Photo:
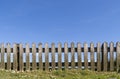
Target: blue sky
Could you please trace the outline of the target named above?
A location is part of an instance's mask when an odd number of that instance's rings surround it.
[[[95,43],[99,41],[102,42],[106,41],[108,42],[112,41],[115,42],[119,41],[120,37],[120,0],[0,0],[0,42],[8,42],[12,43],[16,42],[20,43],[26,43],[26,42],[30,43],[34,42],[36,43],[43,42],[41,43],[49,42],[47,43],[56,42],[54,43],[62,42],[62,43],[66,42],[70,43],[72,41],[76,43],[79,42],[83,43],[86,42],[90,43],[92,41]]]

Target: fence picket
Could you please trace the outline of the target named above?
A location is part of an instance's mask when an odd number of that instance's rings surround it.
[[[4,43],[2,43],[1,46],[1,69],[5,69],[5,64],[4,57],[5,51],[4,47]]]
[[[32,45],[32,70],[36,70],[37,66],[36,68],[36,44],[34,42]]]
[[[87,43],[84,43],[84,63],[85,69],[88,69],[88,47]]]
[[[77,43],[77,49],[78,61],[78,69],[81,69],[82,64],[81,59],[81,44],[79,43]]]
[[[118,72],[120,71],[120,42],[117,42],[116,46],[117,44],[116,48],[117,58],[117,62],[116,60],[117,64],[116,62],[117,66],[116,65],[117,69],[117,73]]]
[[[49,68],[49,63],[48,58],[49,60],[48,56],[49,50],[48,43],[46,43],[45,46],[45,70],[47,70],[48,72]]]
[[[108,61],[108,46],[107,42],[104,42],[103,47],[103,71],[107,71]]]
[[[10,43],[8,43],[7,46],[7,70],[11,70],[11,57],[10,59],[11,54],[11,50]]]
[[[74,70],[75,66],[75,56],[74,58],[75,54],[74,56],[75,51],[74,44],[72,41],[71,46],[71,68],[73,68]]]
[[[17,71],[17,65],[18,67],[17,58],[17,45],[15,43],[13,46],[13,70]]]
[[[114,69],[114,43],[112,41],[110,44],[110,71],[113,71]]]
[[[24,65],[23,60],[23,45],[21,43],[19,46],[20,51],[19,49],[19,51],[20,55],[19,53],[19,66],[20,64],[19,68],[22,73]]]
[[[51,46],[52,46],[52,70],[55,70],[55,44],[53,42]]]
[[[29,71],[30,69],[30,59],[29,61],[30,57],[29,58],[30,51],[29,44],[27,42],[26,47],[26,70]]]
[[[93,70],[95,70],[95,66],[94,57],[94,43],[91,43],[90,46],[90,51],[91,55],[90,53],[91,61],[91,70],[95,71]]]
[[[97,45],[97,71],[101,71],[101,49],[100,42],[98,42]]]
[[[42,70],[43,70],[43,66],[42,59],[42,50],[43,52],[42,47],[42,43],[39,43],[39,69]]]
[[[58,69],[61,69],[62,67],[61,54],[62,53],[61,46],[62,46],[61,43],[58,43]]]
[[[64,45],[64,53],[65,57],[64,62],[65,60],[64,64],[65,62],[65,69],[68,69],[68,44],[66,42]]]

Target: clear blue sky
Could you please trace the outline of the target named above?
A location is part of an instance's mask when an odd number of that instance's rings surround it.
[[[0,0],[0,42],[9,42],[11,43],[18,42],[26,43],[26,42],[30,43],[34,42],[36,43],[43,42],[41,43],[49,42],[47,43],[56,42],[54,43],[63,42],[61,43],[68,42],[72,42],[72,41],[76,43],[79,42],[83,43],[84,42],[88,42],[88,43],[92,41],[96,43],[98,41],[102,42],[106,41],[109,42],[111,41],[116,42],[120,40],[120,0]]]

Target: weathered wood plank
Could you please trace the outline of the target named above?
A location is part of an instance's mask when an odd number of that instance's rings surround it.
[[[11,53],[11,48],[10,43],[7,43],[7,70],[11,70],[11,57],[10,59]]]
[[[88,44],[86,43],[84,43],[84,58],[85,66],[84,64],[86,70],[87,68],[88,70]]]
[[[42,59],[42,50],[43,52],[42,47],[42,43],[39,43],[39,69],[42,70],[43,70],[43,66]]]
[[[29,56],[30,52],[30,48],[28,43],[26,43],[26,70],[29,71],[30,71],[30,57]]]
[[[103,71],[107,72],[105,71],[107,71],[108,61],[108,49],[107,51],[108,46],[107,42],[104,42],[103,47]]]
[[[101,71],[101,45],[99,41],[97,44],[97,71]]]
[[[114,43],[112,41],[110,44],[110,71],[114,71]]]
[[[74,70],[75,66],[75,59],[74,55],[75,57],[75,52],[74,43],[72,41],[71,46],[71,68],[73,68]]]
[[[78,60],[78,69],[81,69],[82,64],[81,59],[81,44],[79,43],[77,43],[77,48]]]
[[[4,47],[4,43],[2,43],[1,46],[1,69],[5,69],[5,65],[4,56],[5,51]]]
[[[32,45],[32,70],[36,70],[37,66],[36,68],[36,44],[34,42]]]
[[[116,48],[117,58],[117,63],[115,64],[117,64],[116,68],[117,66],[117,72],[119,72],[120,70],[120,42],[117,42],[116,46],[117,44]]]
[[[46,43],[45,46],[45,70],[48,71],[49,69],[49,63],[48,58],[49,60],[48,56],[49,50],[48,43]]]
[[[64,56],[65,54],[65,60],[64,58],[65,62],[65,69],[68,69],[68,43],[65,43],[64,46],[64,54],[65,52]]]
[[[62,51],[61,49],[62,47],[61,48],[62,44],[60,43],[58,43],[58,69],[61,69],[62,67],[61,55]]]
[[[24,67],[23,60],[23,46],[20,42],[19,47],[19,54],[20,52],[19,57],[19,69],[22,73],[24,71],[23,68]]]
[[[90,51],[91,63],[91,70],[95,71],[93,70],[95,70],[94,57],[94,43],[90,43],[90,49],[91,53]]]
[[[17,56],[17,45],[15,43],[13,46],[13,70],[17,71],[18,64],[17,59],[18,61]]]
[[[52,70],[55,70],[55,44],[53,42],[51,46],[52,46]]]

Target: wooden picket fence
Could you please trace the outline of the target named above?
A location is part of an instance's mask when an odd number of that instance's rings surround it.
[[[25,44],[16,44],[10,45],[12,44],[8,43],[5,45],[3,42],[0,46],[0,69],[13,70],[17,71],[36,70],[44,70],[67,69],[89,69],[95,71],[118,71],[120,68],[120,42],[118,42],[115,44],[112,42],[109,43],[109,46],[107,42],[102,43],[102,44],[98,42],[97,44],[91,43],[90,44],[84,43],[83,45],[80,43],[75,44],[72,42],[69,47],[68,43],[64,43],[64,47],[61,43],[58,43],[56,46],[53,42],[50,47],[46,42],[43,48],[42,42],[41,44],[40,42],[37,46],[34,42],[30,48],[30,45],[28,43],[24,45]],[[32,62],[30,62],[30,53],[32,56]],[[50,60],[49,55],[51,52],[51,62],[48,60]],[[23,53],[24,54],[26,54],[25,57],[25,62],[23,61],[24,57]],[[56,59],[55,55],[56,56],[57,54],[57,60],[59,61],[55,61]],[[38,57],[38,61],[36,61],[36,57]],[[44,52],[44,57],[42,55]],[[13,54],[12,58],[11,55],[11,54]],[[42,59],[45,58],[45,61]],[[69,58],[71,58],[70,60],[69,62]],[[64,61],[61,60],[64,59]],[[70,54],[72,55],[67,55]],[[12,59],[13,61],[10,60]],[[76,53],[76,57],[75,55]],[[6,58],[5,56],[6,54]]]

